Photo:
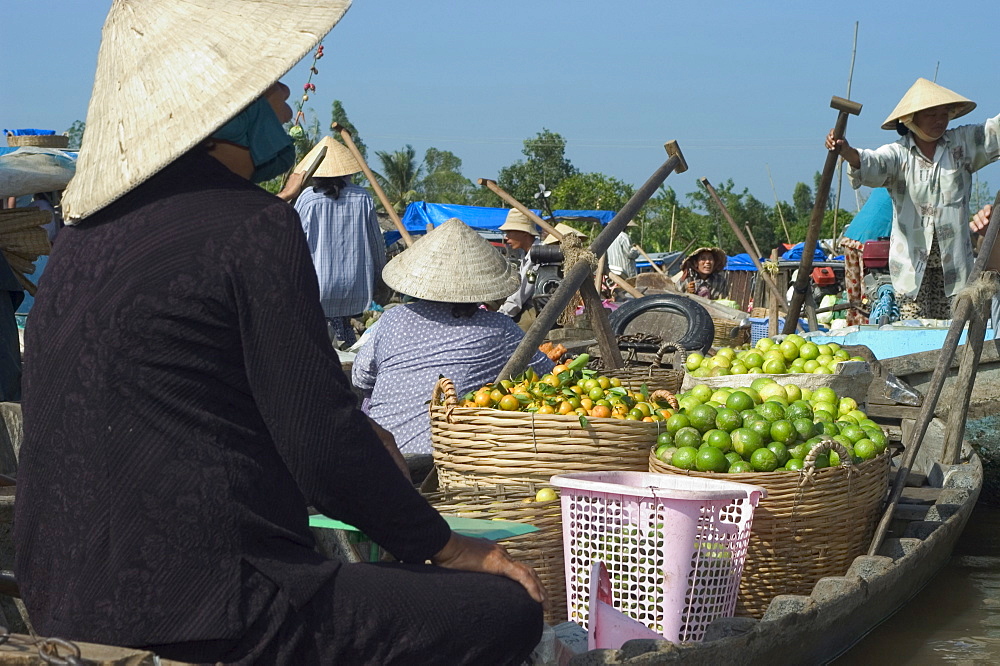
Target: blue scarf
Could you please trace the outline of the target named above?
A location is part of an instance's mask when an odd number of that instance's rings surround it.
[[[212,137],[246,147],[250,150],[251,158],[255,167],[251,180],[257,184],[279,176],[294,165],[295,152],[292,140],[284,130],[267,100],[262,97],[254,102],[215,132]]]

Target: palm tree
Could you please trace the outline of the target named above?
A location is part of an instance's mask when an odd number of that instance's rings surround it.
[[[398,150],[391,153],[386,151],[375,151],[382,165],[381,173],[377,172],[374,175],[385,192],[396,212],[401,214],[409,203],[415,200],[417,193],[417,186],[423,173],[423,164],[417,162],[415,150],[411,145],[407,144],[402,150]]]

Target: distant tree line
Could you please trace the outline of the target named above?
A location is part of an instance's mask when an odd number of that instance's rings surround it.
[[[522,158],[500,169],[495,180],[501,187],[527,206],[538,208],[535,196],[541,184],[552,193],[548,201],[553,209],[619,210],[635,192],[634,186],[608,174],[579,171],[566,156],[566,140],[558,133],[544,128],[533,137],[523,140]],[[408,204],[415,201],[484,206],[506,206],[500,198],[463,175],[461,158],[449,151],[429,147],[421,159],[410,144],[393,151],[375,151],[371,168],[393,207],[401,215]],[[632,230],[632,238],[650,252],[678,250],[700,246],[719,246],[731,255],[744,251],[722,214],[706,191],[698,186],[680,198],[673,187],[662,186],[634,218],[639,228]],[[739,189],[732,179],[713,184],[733,218],[742,226],[747,224],[763,255],[782,242],[798,242],[804,239],[814,203],[814,190],[820,178],[816,172],[812,187],[801,181],[795,185],[791,202],[778,201],[772,206],[755,197],[747,188]],[[843,208],[833,212],[833,196],[826,203],[826,212],[820,238],[830,238],[844,229],[854,216]],[[294,140],[299,160],[324,135],[315,112],[312,120]],[[368,161],[368,148],[338,99],[332,104],[331,119],[350,130],[354,141]],[[72,148],[78,147],[85,123],[76,120],[68,131]],[[262,185],[274,193],[281,187],[281,178]],[[988,185],[980,184],[977,189],[988,191]],[[597,229],[580,229],[592,235]],[[360,176],[362,185],[369,184]]]

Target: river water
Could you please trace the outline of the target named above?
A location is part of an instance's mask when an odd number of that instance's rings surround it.
[[[836,666],[907,664],[912,665],[951,664],[964,666],[1000,664],[1000,507],[979,504],[974,510],[949,562],[924,590],[895,615],[871,633],[849,652],[835,662]]]

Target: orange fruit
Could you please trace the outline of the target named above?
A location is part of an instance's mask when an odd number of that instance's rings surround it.
[[[482,389],[475,394],[474,401],[477,406],[484,407],[490,407],[493,402],[489,391]]]
[[[560,403],[557,412],[558,413],[563,415],[568,414],[573,412],[574,408],[569,401],[564,401]]]
[[[498,406],[501,410],[510,411],[516,411],[520,409],[520,403],[514,395],[508,394],[502,396],[498,402]]]

